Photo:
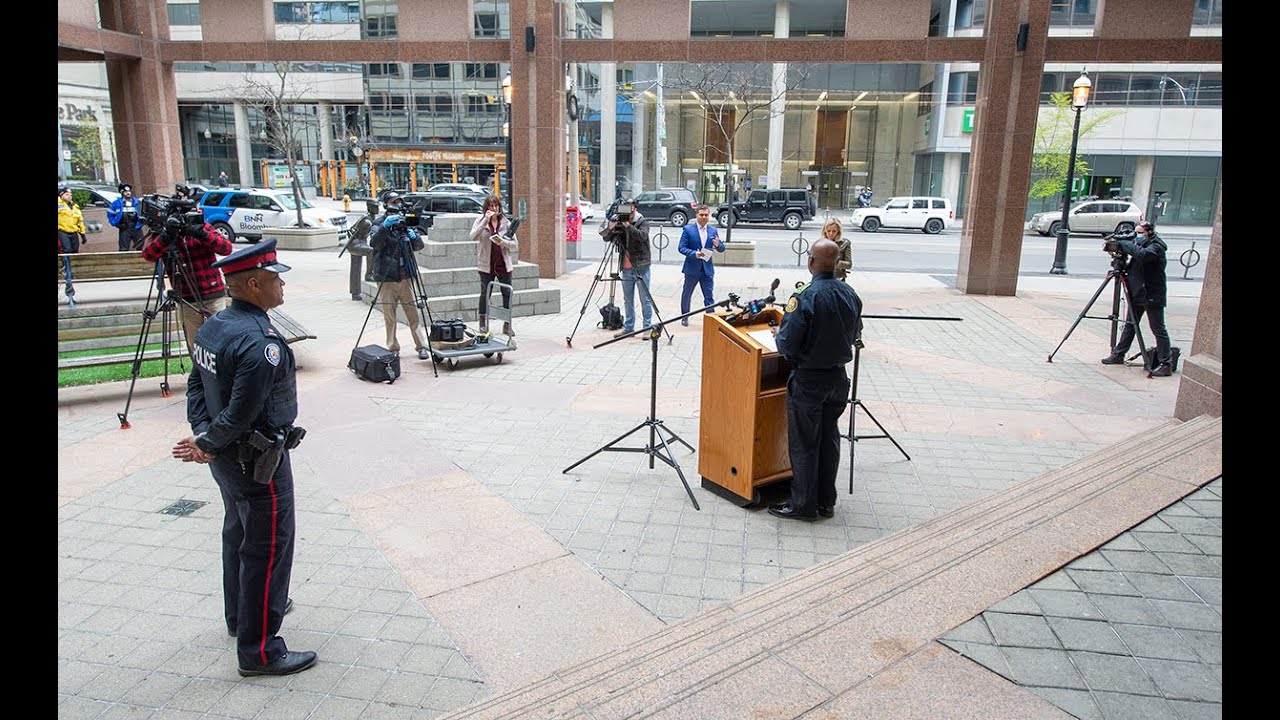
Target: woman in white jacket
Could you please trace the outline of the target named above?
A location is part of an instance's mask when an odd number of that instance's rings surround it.
[[[514,265],[513,254],[519,250],[517,237],[506,238],[505,234],[510,226],[508,218],[503,214],[499,197],[490,195],[486,197],[482,207],[482,215],[473,223],[470,234],[477,243],[477,265],[481,286],[478,308],[480,330],[488,331],[487,315],[490,283],[494,280],[511,287]],[[511,291],[502,288],[503,308],[510,308]],[[510,322],[505,322],[503,334],[512,335]]]

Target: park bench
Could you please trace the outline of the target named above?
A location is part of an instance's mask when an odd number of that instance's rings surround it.
[[[145,301],[118,303],[75,303],[74,298],[75,283],[135,280],[150,282],[156,271],[156,264],[145,260],[140,251],[59,254],[57,281],[69,290],[67,307],[59,309],[59,354],[72,351],[101,351],[80,356],[59,358],[59,369],[129,363],[135,359],[147,307]],[[167,352],[170,359],[185,358],[186,350],[181,324],[175,311],[166,316],[164,312],[152,319],[144,345],[163,344],[166,319],[169,332]],[[267,312],[273,325],[287,343],[316,338],[302,324],[276,307]],[[162,359],[166,354],[164,346],[143,351],[142,360]]]

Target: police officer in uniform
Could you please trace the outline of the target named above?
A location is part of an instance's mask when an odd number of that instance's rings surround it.
[[[278,632],[291,604],[288,594],[295,539],[294,485],[288,450],[296,447],[305,431],[292,425],[297,415],[295,365],[291,350],[272,325],[266,311],[283,303],[283,273],[291,268],[277,261],[274,238],[231,254],[212,265],[223,272],[232,300],[228,307],[207,320],[196,333],[187,392],[187,415],[193,434],[173,447],[174,458],[209,464],[224,501],[225,513],[222,533],[224,609],[229,634],[236,637],[239,675],[285,675],[305,670],[316,663],[316,652],[289,650]]]
[[[853,345],[859,334],[862,301],[849,285],[834,278],[840,248],[831,240],[823,237],[813,244],[808,263],[812,278],[811,282],[797,290],[788,301],[776,339],[779,352],[785,356],[792,368],[787,383],[786,404],[788,424],[788,446],[793,476],[788,501],[770,506],[769,512],[777,517],[813,520],[819,516],[832,518],[837,495],[835,483],[840,454],[840,436],[838,420],[848,403],[850,381],[844,367],[853,357]]]

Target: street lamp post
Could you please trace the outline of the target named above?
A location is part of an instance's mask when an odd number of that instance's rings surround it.
[[[508,212],[512,217],[516,216],[516,210],[514,192],[512,157],[511,117],[512,85],[511,72],[507,72],[502,81],[502,92],[505,114],[505,121],[503,125],[503,134],[505,138],[506,173],[507,179],[506,196],[508,200]]]
[[[1075,114],[1061,218],[1057,233],[1055,253],[1050,273],[1067,275],[1066,262],[1068,235],[1068,217],[1070,206],[1074,171],[1076,160],[1079,128],[1081,112],[1087,104],[1091,90],[1091,82],[1084,70],[1073,85],[1071,104]]]

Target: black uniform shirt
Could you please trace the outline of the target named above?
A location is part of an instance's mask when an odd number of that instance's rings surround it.
[[[195,435],[205,434],[197,440],[197,446],[208,453],[219,454],[233,443],[246,439],[253,429],[268,430],[292,424],[297,415],[295,364],[291,350],[271,324],[266,311],[248,302],[233,299],[228,307],[205,321],[196,334],[193,344],[193,366],[187,389],[187,416]]]
[[[852,346],[857,333],[862,304],[859,297],[848,284],[835,279],[833,272],[815,275],[812,282],[797,290],[788,301],[777,337],[777,347],[796,370],[821,370],[842,367],[853,359]]]

